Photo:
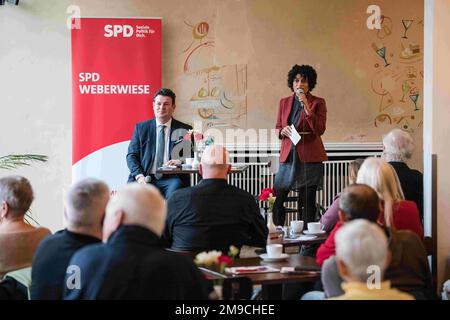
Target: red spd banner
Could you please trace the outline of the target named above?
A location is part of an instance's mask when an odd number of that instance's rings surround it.
[[[153,95],[161,86],[161,19],[133,18],[80,18],[80,29],[72,29],[71,36],[72,53],[73,139],[72,160],[74,181],[89,177],[97,177],[107,182],[111,188],[118,188],[126,183],[128,172],[125,159],[128,145],[136,123],[153,117],[152,102]]]

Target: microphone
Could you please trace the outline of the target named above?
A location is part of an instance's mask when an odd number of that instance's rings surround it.
[[[145,183],[147,183],[147,184],[151,182],[151,178],[148,174],[147,177],[146,175],[144,179]]]

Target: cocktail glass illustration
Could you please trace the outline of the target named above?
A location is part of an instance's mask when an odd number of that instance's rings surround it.
[[[389,66],[391,64],[387,62],[386,57],[386,48],[384,45],[383,47],[377,50],[376,51],[377,54],[383,59],[384,59],[385,63],[385,67]]]
[[[414,111],[418,111],[419,109],[417,107],[417,103],[419,96],[419,94],[417,93],[415,94],[409,95],[409,96],[411,100],[414,104],[415,109],[414,110]]]
[[[403,25],[405,30],[404,29],[404,34],[402,38],[407,39],[408,39],[406,34],[408,29],[409,29],[413,22],[413,20],[406,19],[402,20],[402,22]]]
[[[405,81],[404,83],[403,81],[402,88],[402,92],[403,94],[401,99],[400,102],[407,102],[404,99],[406,95],[409,91],[411,88],[411,87],[407,81]]]

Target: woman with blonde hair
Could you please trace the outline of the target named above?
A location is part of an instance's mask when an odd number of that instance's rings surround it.
[[[359,170],[357,178],[357,183],[365,184],[373,188],[378,194],[382,202],[382,207],[383,211],[380,217],[379,222],[393,229],[404,230],[409,230],[414,232],[421,238],[423,238],[423,227],[420,221],[419,211],[416,204],[412,201],[406,200],[403,193],[398,177],[393,167],[384,160],[380,158],[371,157],[366,159]]]

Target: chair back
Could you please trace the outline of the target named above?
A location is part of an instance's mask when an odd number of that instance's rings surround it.
[[[253,285],[251,280],[247,277],[237,277],[233,278],[228,278],[224,279],[223,284],[223,300],[247,300],[251,299],[253,290]]]
[[[5,274],[4,278],[8,277],[13,279],[24,286],[26,288],[27,292],[27,298],[30,299],[31,278],[31,267],[26,267],[28,268],[24,268],[12,271]]]

